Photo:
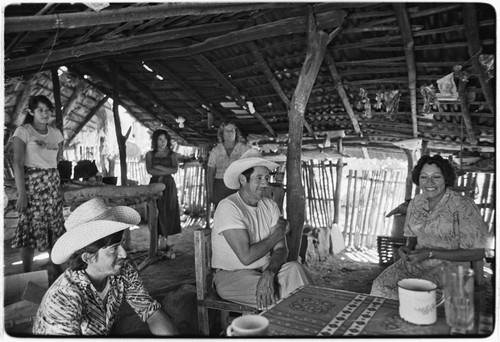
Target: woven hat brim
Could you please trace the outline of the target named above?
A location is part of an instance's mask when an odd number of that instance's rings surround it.
[[[104,220],[99,220],[95,221],[91,221],[78,226],[63,234],[55,243],[51,253],[51,259],[54,264],[61,264],[67,261],[73,253],[86,246],[102,238],[128,228],[135,224]]]
[[[91,221],[83,221],[86,222],[90,222],[100,220],[105,220],[116,221],[132,225],[136,225],[140,223],[141,219],[139,214],[136,210],[131,208],[127,206],[117,206],[109,208],[97,216],[93,217]],[[70,215],[66,221],[65,226],[68,231],[83,223],[78,219],[82,215],[74,216]]]
[[[279,166],[279,164],[273,162],[262,158],[254,157],[249,158],[242,158],[232,162],[226,170],[224,174],[224,184],[230,189],[240,189],[240,184],[238,178],[241,173],[250,168],[259,166],[266,167],[270,172]]]

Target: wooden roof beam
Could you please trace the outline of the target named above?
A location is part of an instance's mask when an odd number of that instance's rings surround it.
[[[5,56],[8,56],[11,51],[29,35],[29,32],[25,32],[18,34],[10,44],[6,47],[4,52]],[[59,5],[55,3],[48,3],[38,12],[34,15],[42,15],[50,11],[54,6]]]
[[[73,28],[90,27],[134,21],[136,22],[153,19],[178,16],[219,14],[259,10],[273,8],[279,8],[294,7],[293,3],[244,3],[240,4],[230,3],[205,3],[198,2],[194,3],[172,3],[140,7],[141,8],[130,7],[114,10],[105,10],[98,12],[93,12],[62,13],[54,15],[43,15],[8,17],[5,18],[5,33],[32,31],[49,30],[65,28]]]
[[[158,104],[166,113],[171,119],[175,121],[178,116],[174,114],[172,114],[172,110],[162,101],[150,90],[139,81],[128,73],[124,69],[120,67],[119,71],[119,75],[132,87],[136,89],[143,94]],[[185,128],[190,130],[202,137],[207,138],[206,136],[199,132],[194,129],[189,125],[185,123],[184,126]],[[117,64],[116,61],[113,63]]]
[[[290,108],[291,103],[289,98],[287,97],[278,81],[274,76],[274,75],[255,42],[252,41],[247,43],[247,46],[256,60],[257,61],[257,65],[267,79],[281,99],[285,104],[288,112]],[[314,131],[304,117],[304,126],[313,137],[315,136]]]
[[[417,108],[417,81],[415,57],[413,47],[414,47],[414,43],[410,26],[409,18],[407,13],[405,3],[393,3],[393,7],[395,12],[400,29],[403,42],[408,71],[408,85],[410,93],[410,99],[411,115],[413,126],[413,137],[418,137]]]
[[[185,47],[166,49],[161,49],[154,52],[141,54],[139,56],[143,59],[169,59],[169,58],[190,56],[236,44],[272,37],[307,32],[307,20],[302,17],[293,17],[250,27],[234,31],[217,37],[209,38],[202,42]],[[317,20],[319,28],[327,29],[340,27],[343,22],[346,15],[346,11],[336,10],[337,11],[326,12],[319,15]]]
[[[74,139],[77,135],[85,126],[92,118],[97,112],[106,102],[109,98],[109,96],[105,95],[89,112],[81,123],[80,122],[74,131],[72,136],[67,138],[65,143],[66,147],[70,146],[70,144]]]
[[[248,106],[245,100],[236,87],[204,56],[199,54],[192,57],[210,74],[217,80],[221,83],[224,88],[229,92],[237,104],[243,108],[248,110]],[[255,110],[253,114],[269,132],[273,137],[276,137],[276,133],[262,115]]]
[[[229,23],[214,23],[162,31],[111,40],[107,40],[64,48],[55,50],[38,53],[5,61],[5,72],[25,71],[27,69],[35,69],[54,64],[60,65],[74,61],[83,61],[88,59],[95,58],[96,54],[100,56],[112,55],[141,47],[145,48],[149,46],[157,48],[159,44],[169,40],[173,40],[188,37],[193,35],[213,33],[214,34],[237,30],[240,25],[237,21]],[[95,27],[74,42],[82,42],[83,37],[87,38],[91,34],[101,28]],[[136,59],[140,58],[137,54]]]
[[[208,101],[192,88],[178,77],[170,70],[167,67],[156,61],[147,61],[148,66],[152,67],[156,69],[162,74],[167,76],[169,78],[180,87],[194,99],[206,107],[224,122],[228,121],[227,117],[216,108]]]
[[[355,132],[361,136],[363,136],[360,126],[353,109],[348,96],[343,85],[340,75],[337,70],[333,57],[328,50],[325,54],[325,60],[326,62],[333,80],[334,86],[335,86],[344,106],[353,126]]]
[[[74,70],[80,75],[87,74],[92,75],[103,82],[109,87],[111,88],[111,84],[109,80],[104,73],[95,74],[95,70],[84,65],[81,64],[76,67],[74,66],[70,68]],[[147,108],[138,100],[133,96],[126,91],[120,91],[121,95],[128,100],[148,114],[152,117],[154,121],[164,122],[164,120],[159,117],[151,110]],[[104,87],[96,83],[86,79],[84,80],[96,89],[109,96],[112,97],[112,89],[111,91]],[[141,121],[136,115],[136,111],[120,98],[121,99],[117,99],[124,108],[133,116],[139,121],[144,122],[144,120]],[[183,135],[172,128],[168,127],[168,130],[175,133],[180,139],[187,140]]]
[[[471,59],[474,70],[479,79],[484,96],[492,113],[495,113],[495,95],[490,83],[487,82],[485,73],[479,61],[479,56],[482,50],[481,41],[479,35],[476,10],[475,8],[475,4],[471,3],[465,3],[462,5],[464,18],[465,34],[467,38],[468,52]]]

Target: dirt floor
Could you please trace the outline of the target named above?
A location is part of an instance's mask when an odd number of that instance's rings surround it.
[[[184,222],[182,233],[169,238],[169,244],[173,244],[173,249],[176,255],[175,259],[160,258],[140,271],[145,286],[154,297],[162,298],[168,293],[175,293],[179,289],[187,287],[193,289],[195,285],[193,231],[205,227],[205,222],[202,218],[196,219],[190,218]],[[356,250],[346,249],[335,255],[330,255],[324,260],[312,262],[308,262],[305,266],[317,285],[363,293],[370,293],[372,281],[386,268],[378,263],[378,255],[376,249]],[[129,256],[138,266],[147,258],[149,245],[149,232],[147,223],[142,222],[139,229],[131,230],[132,248],[129,252]],[[19,261],[19,250],[11,249],[4,235],[4,276],[22,273],[22,266]],[[486,301],[494,311],[495,296],[491,282],[491,272],[486,267],[485,271],[486,281]],[[48,260],[46,256],[34,262],[34,271],[45,269]],[[142,329],[145,327],[131,327],[129,322],[125,321],[127,326],[121,329]],[[186,325],[186,331],[195,331],[197,327]],[[181,314],[175,312],[169,312],[174,317]],[[43,253],[36,253],[36,257],[43,257]],[[191,309],[196,316],[196,307]],[[53,278],[49,269],[49,279]],[[126,314],[133,313],[130,308]]]

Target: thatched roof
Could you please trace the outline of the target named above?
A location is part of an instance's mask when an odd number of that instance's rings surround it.
[[[81,3],[31,3],[11,4],[5,8],[5,53],[6,111],[8,124],[13,125],[21,109],[23,94],[35,92],[40,75],[50,80],[50,70],[65,65],[68,70],[63,79],[62,106],[80,106],[73,114],[67,109],[64,124],[66,138],[70,140],[86,117],[104,96],[113,96],[113,68],[119,73],[120,104],[151,130],[161,124],[168,126],[175,137],[186,144],[201,145],[216,142],[216,127],[223,121],[235,121],[244,134],[285,144],[289,128],[288,109],[304,62],[307,45],[307,13],[312,8],[318,29],[334,36],[329,45],[305,109],[304,145],[317,146],[335,131],[344,130],[343,145],[347,148],[369,147],[368,151],[401,151],[393,142],[420,139],[433,151],[457,152],[465,148],[491,157],[494,152],[495,118],[495,80],[485,62],[496,50],[496,16],[493,6],[482,3],[377,3],[349,2],[299,3],[295,2],[257,3],[179,3],[113,3],[98,12]],[[462,67],[452,78],[460,95],[448,97],[427,110],[423,105],[433,97],[431,86],[436,86],[439,100],[447,96],[437,88],[437,81],[452,73],[455,66]],[[179,127],[178,117],[185,118],[184,128]],[[50,91],[52,82],[43,85]]]

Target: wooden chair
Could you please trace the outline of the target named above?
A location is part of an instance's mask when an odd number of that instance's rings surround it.
[[[257,309],[252,307],[247,306],[227,301],[219,297],[212,285],[213,271],[211,264],[212,249],[211,248],[211,229],[204,229],[194,231],[194,244],[195,266],[197,294],[198,322],[200,335],[210,336],[209,309],[215,310],[221,312],[221,328],[225,329],[228,323],[229,313],[234,312],[243,314],[258,313]]]

